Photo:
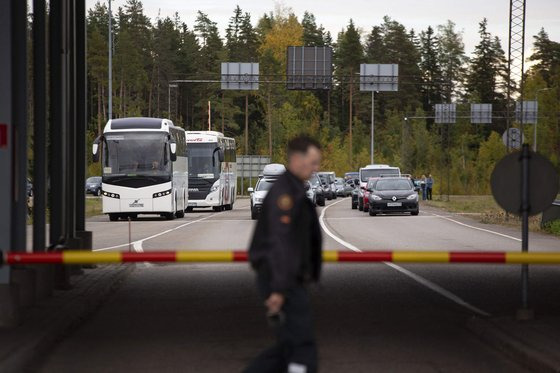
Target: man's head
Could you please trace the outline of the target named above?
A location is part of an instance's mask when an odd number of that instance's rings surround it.
[[[321,147],[318,141],[306,135],[300,135],[291,139],[288,143],[287,151],[288,157],[288,170],[302,181],[309,179],[314,172],[318,172],[319,170],[321,159]]]

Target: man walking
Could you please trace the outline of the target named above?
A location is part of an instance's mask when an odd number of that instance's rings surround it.
[[[432,200],[432,190],[434,181],[432,176],[433,175],[429,174],[427,179],[426,180],[426,195],[428,200]]]
[[[275,345],[261,353],[244,372],[257,373],[275,372],[282,373],[317,373],[317,350],[314,337],[310,302],[306,286],[310,281],[318,281],[322,265],[321,233],[318,218],[314,207],[306,195],[303,183],[319,170],[321,155],[319,143],[310,137],[302,135],[291,139],[288,144],[288,162],[287,171],[273,184],[264,201],[262,212],[257,224],[249,251],[250,262],[257,275],[258,290],[265,301],[269,323],[275,327],[277,341]]]

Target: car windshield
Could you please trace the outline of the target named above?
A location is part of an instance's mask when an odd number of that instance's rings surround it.
[[[390,179],[384,180],[382,179],[377,181],[375,185],[375,189],[379,191],[398,190],[411,190],[412,186],[409,180],[403,179]]]
[[[338,186],[344,186],[344,180],[342,179],[338,179],[337,177],[336,181],[335,181]]]
[[[395,175],[399,176],[400,174],[399,169],[397,168],[385,168],[381,169],[377,168],[379,169],[363,169],[361,172],[361,180],[362,182],[366,182],[369,178],[390,175]]]
[[[170,176],[172,164],[170,160],[169,148],[167,144],[167,134],[160,132],[124,132],[120,133],[105,134],[105,138],[103,172],[104,177],[133,176]]]
[[[316,176],[312,177],[311,178],[309,181],[310,183],[313,187],[319,186],[320,184],[319,178]]]
[[[189,177],[193,178],[216,179],[219,177],[220,171],[220,165],[218,153],[213,151],[218,147],[218,143],[189,143],[187,147],[187,152],[189,167]],[[214,162],[211,160],[214,156]]]
[[[262,179],[257,183],[256,187],[256,191],[269,191],[272,186],[274,182],[273,180]]]
[[[86,183],[100,183],[101,181],[101,177],[97,176],[95,177],[89,177],[86,181]]]

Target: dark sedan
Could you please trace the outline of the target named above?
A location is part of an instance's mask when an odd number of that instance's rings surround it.
[[[89,177],[86,181],[86,193],[95,195],[96,196],[100,196],[102,191],[102,178],[99,176],[95,176],[93,177]]]
[[[396,212],[405,213],[411,213],[411,215],[419,215],[419,210],[418,195],[417,190],[410,178],[398,177],[391,177],[387,178],[380,178],[371,183],[368,187],[369,196],[368,200],[369,204],[369,212],[370,216],[374,216],[380,213],[392,213]]]

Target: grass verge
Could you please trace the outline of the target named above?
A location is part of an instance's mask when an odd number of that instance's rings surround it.
[[[489,224],[498,224],[506,226],[521,228],[521,219],[513,214],[506,215],[505,211],[499,207],[491,195],[471,195],[467,196],[459,195],[453,195],[449,197],[449,201],[443,199],[442,196],[434,196],[435,199],[430,201],[421,201],[421,205],[443,209],[450,212],[468,214],[482,223]],[[531,231],[536,232],[544,232],[560,236],[560,221],[555,221],[541,228],[541,214],[529,218],[529,226]]]

